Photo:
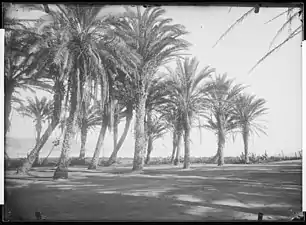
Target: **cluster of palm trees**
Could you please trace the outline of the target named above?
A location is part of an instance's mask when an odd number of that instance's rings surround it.
[[[40,151],[55,129],[60,127],[62,131],[61,154],[54,176],[55,179],[68,177],[69,155],[72,141],[77,133],[81,132],[81,141],[80,160],[84,160],[87,134],[91,128],[100,127],[99,135],[89,169],[94,169],[98,166],[100,153],[107,130],[113,133],[114,149],[106,165],[113,164],[128,132],[133,116],[135,116],[134,138],[135,144],[133,170],[142,170],[145,163],[149,163],[154,141],[169,131],[173,134],[173,144],[172,161],[177,165],[180,154],[180,141],[184,139],[184,168],[190,168],[190,132],[193,127],[208,128],[216,133],[218,140],[217,156],[219,165],[223,164],[223,154],[226,138],[239,132],[243,135],[247,163],[248,139],[253,132],[264,131],[264,127],[256,122],[258,117],[266,113],[265,100],[245,93],[245,87],[224,75],[218,75],[213,68],[206,67],[198,72],[199,61],[195,58],[183,57],[191,44],[182,37],[188,33],[181,24],[172,24],[172,18],[165,18],[165,10],[159,7],[125,7],[125,13],[102,16],[103,6],[81,5],[61,5],[57,4],[46,6],[41,5],[24,5],[48,14],[48,19],[36,21],[35,26],[6,17],[5,22],[6,31],[5,80],[5,117],[6,121],[5,134],[9,127],[9,117],[14,94],[18,92],[20,87],[27,88],[39,87],[52,93],[54,98],[48,102],[45,98],[30,100],[25,104],[21,103],[18,112],[35,119],[37,131],[36,144],[18,171],[22,173],[28,171],[38,157]],[[122,135],[118,141],[118,125],[125,117],[125,127]],[[41,136],[41,124],[48,120],[48,126]],[[171,61],[176,61],[176,69],[167,67]],[[167,72],[160,72],[165,67]]]

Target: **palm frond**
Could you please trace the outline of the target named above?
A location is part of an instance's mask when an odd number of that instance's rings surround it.
[[[295,8],[290,8],[285,11],[277,15],[271,19],[264,23],[267,24],[271,22],[285,14],[293,10]]]
[[[290,26],[291,23],[293,19],[299,16],[299,12],[295,12],[292,16],[291,14],[290,16],[287,20],[281,27],[277,32],[273,39],[272,40],[269,46],[269,51],[272,47],[272,45],[273,45],[275,41],[283,31],[286,27]],[[289,13],[293,10],[289,11],[291,10],[287,10],[287,13]]]
[[[236,22],[231,25],[221,36],[213,46],[213,48],[229,33],[233,28],[243,21],[254,11],[256,7],[254,7],[252,8],[241,16],[240,18],[236,20]]]
[[[267,53],[259,60],[257,62],[250,70],[248,73],[249,74],[260,64],[269,56],[274,52],[284,45],[285,44],[290,40],[294,38],[297,35],[302,32],[302,25],[297,28],[282,42]]]

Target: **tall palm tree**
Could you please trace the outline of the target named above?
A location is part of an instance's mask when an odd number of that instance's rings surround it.
[[[268,51],[263,57],[259,59],[249,72],[251,72],[268,57],[275,52],[285,44],[291,40],[303,31],[303,26],[302,26],[303,21],[304,13],[302,5],[297,5],[288,8],[281,13],[272,18],[264,24],[267,24],[275,20],[286,16],[287,17],[281,27],[277,30],[276,34],[272,40],[269,47]],[[260,9],[260,5],[256,5],[247,11],[232,24],[220,37],[214,45],[214,47],[239,24],[246,20],[246,18],[250,17],[253,13],[258,13]],[[276,40],[286,29],[288,27],[288,34],[285,39],[278,44],[274,46]],[[299,19],[302,23],[299,23],[296,27],[292,28],[292,23]]]
[[[198,120],[198,115],[200,115],[204,112],[205,108],[205,103],[203,99],[205,92],[205,86],[203,82],[209,78],[215,70],[208,66],[206,67],[198,73],[197,72],[199,61],[195,58],[186,58],[182,61],[177,59],[177,66],[175,71],[171,71],[169,68],[170,76],[167,82],[172,93],[168,101],[175,106],[181,114],[179,117],[181,121],[184,131],[185,154],[184,159],[184,168],[190,168],[190,134],[193,123]]]
[[[159,68],[173,59],[182,52],[181,51],[186,49],[191,45],[186,41],[180,38],[187,33],[182,25],[177,24],[171,25],[172,19],[168,18],[161,18],[165,14],[165,10],[159,7],[149,7],[143,10],[138,5],[135,11],[128,7],[125,7],[126,11],[119,21],[111,25],[115,26],[114,33],[125,40],[132,50],[133,49],[140,55],[141,63],[137,65],[133,74],[131,75],[136,87],[135,106],[136,119],[135,126],[135,148],[133,166],[133,170],[143,170],[146,144],[145,129],[144,121],[146,111],[145,107],[148,91],[148,87],[154,75]]]
[[[109,78],[106,73],[104,64],[111,62],[122,69],[126,66],[128,62],[132,62],[132,56],[130,51],[116,42],[110,28],[108,19],[112,21],[113,17],[98,17],[102,7],[100,6],[86,5],[56,5],[56,7],[49,9],[49,15],[52,19],[37,27],[50,37],[46,37],[46,42],[56,43],[54,60],[55,64],[64,63],[64,69],[67,82],[67,96],[69,96],[67,104],[71,106],[65,132],[59,164],[54,174],[55,179],[68,177],[67,167],[71,142],[76,130],[76,123],[81,106],[81,103],[90,90],[97,89],[100,84],[101,102],[101,108],[104,108],[105,102],[109,101],[108,88],[108,82]],[[52,39],[54,33],[61,34],[61,39],[59,43]]]
[[[17,109],[17,112],[23,116],[26,117],[32,118],[35,124],[36,132],[36,144],[37,146],[39,142],[41,137],[42,127],[45,122],[50,121],[52,113],[51,109],[52,105],[52,102],[45,97],[43,97],[40,99],[35,96],[35,99],[27,98],[27,104],[22,106]],[[36,160],[36,164],[39,164],[39,154],[37,154]]]
[[[54,93],[53,100],[54,98],[54,111],[51,124],[48,127],[41,139],[40,143],[34,147],[27,159],[23,162],[22,166],[18,168],[18,172],[25,172],[32,167],[32,165],[36,158],[37,153],[38,153],[48,139],[52,132],[58,124],[58,116],[60,112],[60,106],[62,97],[62,92],[61,81],[55,79],[52,86],[48,81],[55,75],[51,72],[46,78],[44,71],[50,69],[45,62],[47,61],[51,54],[50,48],[46,44],[44,41],[44,36],[38,33],[36,27],[32,27],[21,22],[5,16],[5,24],[6,29],[5,38],[6,45],[5,54],[5,100],[6,104],[5,109],[5,116],[6,120],[5,127],[5,132],[7,132],[9,127],[9,117],[11,110],[11,103],[15,98],[12,94],[18,92],[15,88],[20,88],[29,90],[35,93],[34,87]]]
[[[239,125],[240,129],[240,133],[242,134],[244,144],[245,158],[245,163],[249,163],[248,150],[248,143],[250,135],[256,134],[259,135],[259,132],[263,133],[267,135],[265,131],[266,127],[263,125],[257,122],[258,118],[266,114],[268,109],[265,106],[266,102],[264,99],[260,98],[257,99],[255,95],[241,94],[237,99],[232,112],[235,119]]]
[[[64,84],[64,79],[62,67],[48,64],[47,63],[45,68],[40,72],[45,74],[48,77],[53,80],[53,86],[52,90],[53,94],[53,102],[51,110],[50,110],[52,114],[51,118],[51,122],[40,139],[39,143],[34,147],[30,153],[27,158],[23,163],[17,170],[18,173],[24,173],[30,170],[36,158],[40,151],[54,131],[59,124],[62,116],[63,110],[63,103],[65,99],[65,92],[66,92]],[[52,53],[50,51],[50,56]]]
[[[236,129],[239,128],[232,113],[233,106],[235,103],[237,97],[241,92],[245,88],[239,84],[234,84],[234,79],[228,79],[226,74],[222,75],[218,75],[206,84],[206,104],[209,106],[208,111],[205,117],[207,118],[207,123],[204,127],[211,130],[216,134],[218,142],[217,154],[218,162],[218,166],[222,166],[224,163],[224,149],[227,136]]]

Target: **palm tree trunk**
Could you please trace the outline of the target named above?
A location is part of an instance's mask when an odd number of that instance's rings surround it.
[[[218,150],[216,154],[216,155],[211,158],[211,162],[213,163],[217,163],[219,156]]]
[[[152,110],[151,106],[148,106],[146,110],[146,120],[145,127],[146,141],[147,145],[146,154],[145,162],[143,162],[147,165],[149,163],[150,159],[150,155],[153,149],[153,136],[151,128],[152,128]]]
[[[183,168],[186,169],[188,169],[190,166],[190,125],[188,121],[187,127],[185,129],[184,135],[185,151],[184,160],[184,164]]]
[[[5,108],[4,112],[5,116],[5,125],[4,123],[5,131],[5,137],[9,129],[10,125],[10,120],[11,108],[12,102],[11,102],[14,90],[14,86],[13,85],[9,85],[9,82],[5,76],[5,83],[4,87],[5,91]]]
[[[70,99],[70,109],[69,116],[66,123],[66,130],[64,135],[64,139],[62,145],[61,155],[56,169],[53,176],[53,179],[68,179],[69,154],[73,138],[74,138],[75,134],[76,122],[78,115],[79,111],[80,99],[80,73],[78,69],[76,72],[76,76],[73,77],[71,86],[72,86],[71,94]]]
[[[87,139],[88,128],[87,130],[87,127],[83,124],[85,123],[82,123],[81,132],[81,147],[79,156],[79,160],[80,160],[84,161],[85,164],[85,148]]]
[[[150,161],[150,155],[153,149],[153,138],[151,134],[150,133],[148,140],[148,145],[147,154],[145,162],[146,166]]]
[[[61,155],[58,164],[57,168],[53,176],[53,179],[68,179],[68,174],[69,158],[69,154],[72,142],[72,140],[74,136],[75,128],[74,117],[75,112],[71,112],[69,118],[67,119],[66,130],[62,146]]]
[[[116,115],[114,115],[114,120],[113,135],[113,149],[115,150],[117,145],[118,137],[118,125],[119,121],[118,120],[118,116]]]
[[[145,152],[146,148],[146,143],[145,122],[145,118],[146,110],[145,106],[147,96],[145,94],[141,93],[138,100],[136,108],[136,112],[135,133],[135,147],[134,154],[133,167],[132,171],[142,171],[143,169]]]
[[[176,151],[177,145],[176,147],[177,141],[177,136],[175,130],[173,133],[173,149],[171,157],[171,165],[173,163]]]
[[[176,153],[176,157],[174,161],[174,165],[178,165],[180,161],[180,156],[181,142],[182,134],[179,132],[177,135],[177,140],[176,149],[177,147]]]
[[[95,151],[90,164],[88,168],[89,169],[96,169],[98,165],[99,161],[100,153],[103,146],[105,136],[107,128],[107,123],[106,119],[103,119],[103,123],[101,128],[100,131],[98,139],[96,146]]]
[[[220,131],[219,129],[218,136],[218,151],[217,149],[218,155],[218,166],[222,166],[224,163],[224,154],[223,150],[224,152],[225,140],[225,135],[223,131],[223,129],[221,129]]]
[[[50,155],[54,149],[55,147],[55,146],[54,144],[46,157],[42,162],[42,165],[45,165]]]
[[[36,146],[39,142],[41,137],[41,133],[42,127],[41,121],[38,120],[36,124]],[[40,163],[39,153],[38,151],[37,156],[33,164],[34,165],[39,165]]]
[[[59,122],[57,120],[53,120],[44,133],[42,137],[39,142],[30,153],[29,155],[22,165],[22,166],[17,169],[17,173],[25,173],[32,168],[32,166],[40,151],[51,135],[54,130],[57,126]]]
[[[106,164],[106,166],[109,166],[116,162],[117,156],[117,155],[127,136],[130,126],[132,119],[132,110],[130,113],[129,111],[126,117],[126,121],[125,126],[123,133],[120,138],[116,146]]]
[[[244,144],[245,160],[245,164],[248,164],[249,163],[249,159],[248,154],[249,154],[248,149],[248,144],[249,132],[247,128],[244,128],[243,131],[243,140]]]

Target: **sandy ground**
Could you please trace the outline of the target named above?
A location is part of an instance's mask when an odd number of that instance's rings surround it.
[[[6,200],[7,207],[11,212],[10,221],[19,220],[27,221],[35,219],[34,211],[41,211],[49,221],[78,221],[82,220],[99,221],[206,221],[256,220],[259,212],[264,213],[264,220],[288,220],[296,212],[301,211],[302,187],[302,168],[301,161],[287,161],[257,165],[226,165],[220,168],[214,165],[204,165],[194,164],[188,171],[169,165],[149,166],[140,174],[131,174],[131,169],[123,165],[108,168],[102,167],[95,171],[89,170],[83,167],[71,167],[68,180],[55,181],[51,180],[55,168],[48,167],[36,168],[31,172],[32,176],[18,176],[13,173],[16,171],[6,171],[5,185],[7,193]]]

